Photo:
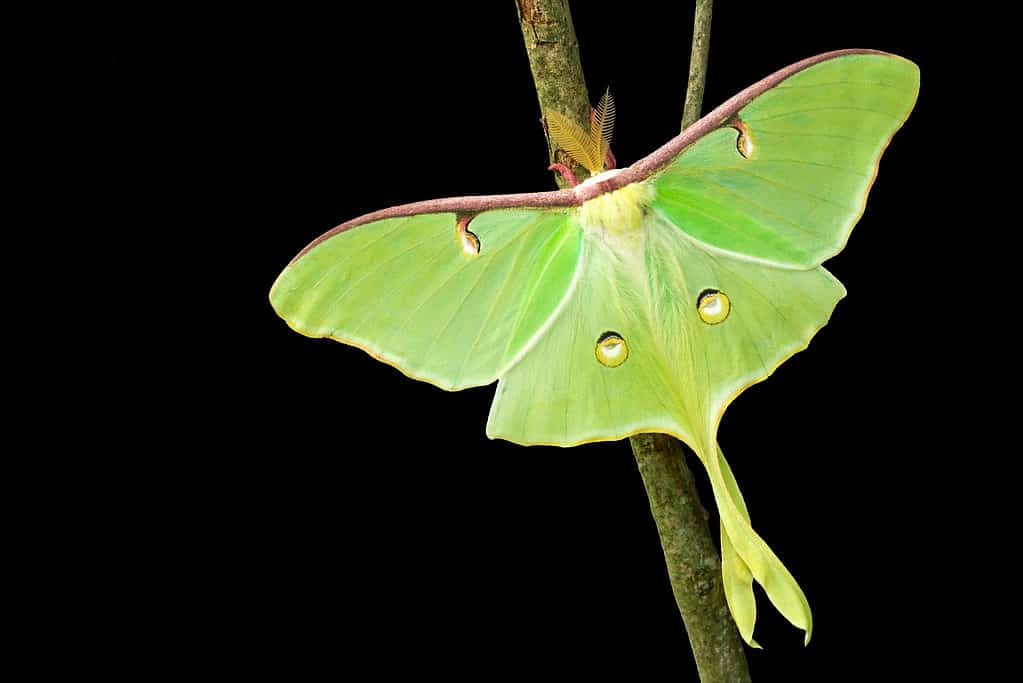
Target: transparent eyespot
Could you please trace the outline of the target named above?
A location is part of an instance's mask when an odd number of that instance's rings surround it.
[[[620,366],[628,359],[629,351],[627,344],[620,334],[610,331],[602,334],[596,342],[595,353],[597,360],[603,365],[607,367],[614,368]]]
[[[738,152],[743,158],[748,159],[754,155],[755,149],[754,140],[751,132],[747,124],[738,117],[734,117],[727,125],[731,126],[739,134],[736,140],[736,147]]]
[[[479,256],[481,248],[481,243],[477,235],[467,229],[459,231],[459,238],[461,247],[464,253],[469,256]]]
[[[754,152],[754,145],[752,137],[748,130],[744,127],[737,139],[737,149],[741,156],[747,159],[751,158]]]
[[[702,292],[698,298],[697,310],[702,321],[708,324],[713,325],[721,323],[729,316],[731,306],[729,298],[725,293],[714,289],[707,289]]]

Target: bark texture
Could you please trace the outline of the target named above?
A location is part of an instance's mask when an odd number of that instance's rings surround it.
[[[713,0],[696,0],[695,7],[694,28],[691,51],[689,74],[683,111],[682,124],[683,130],[700,118],[706,82]]]
[[[589,130],[590,103],[581,65],[577,40],[567,0],[516,0],[523,37],[542,114],[553,109],[577,121],[585,130]],[[544,132],[547,140],[551,163],[558,162],[568,167],[580,182],[589,176],[589,172],[575,161],[551,139],[544,117]],[[564,188],[568,185],[559,173],[554,176],[559,187]]]
[[[664,434],[640,434],[629,439],[647,492],[652,513],[658,529],[673,591],[686,627],[702,683],[746,682],[750,680],[741,639],[726,603],[722,583],[720,552],[713,542],[706,512],[700,502],[692,473],[686,465],[683,445],[677,440]]]

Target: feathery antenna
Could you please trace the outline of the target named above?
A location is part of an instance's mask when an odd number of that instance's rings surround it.
[[[594,174],[603,171],[613,131],[615,116],[615,105],[608,88],[601,98],[596,108],[591,112],[589,133],[573,120],[555,110],[548,110],[545,114],[549,134],[556,145],[567,152],[571,158]]]
[[[598,145],[599,158],[602,166],[611,141],[615,119],[615,104],[608,87],[600,100],[591,117],[591,137]]]

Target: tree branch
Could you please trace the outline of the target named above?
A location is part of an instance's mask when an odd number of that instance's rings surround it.
[[[696,0],[694,24],[689,73],[687,88],[683,111],[682,124],[683,130],[698,120],[701,114],[707,71],[713,0]]]
[[[520,23],[542,115],[546,118],[546,112],[553,109],[577,121],[585,130],[589,130],[590,103],[581,65],[577,41],[567,0],[516,0]],[[568,167],[580,182],[589,176],[589,172],[574,160],[551,139],[544,119],[544,130],[547,140],[551,164],[560,163]],[[555,174],[555,180],[561,189],[568,186],[561,174]]]
[[[700,503],[693,475],[686,464],[682,444],[674,438],[661,434],[640,434],[629,439],[647,492],[652,513],[658,529],[673,591],[685,624],[702,683],[744,683],[750,680],[740,636],[726,604],[723,588],[720,552],[713,543],[705,509]]]
[[[746,683],[750,679],[741,641],[724,599],[719,552],[712,541],[706,513],[699,501],[693,476],[686,464],[681,443],[661,434],[642,434],[630,439],[660,536],[675,597],[686,627],[703,683]],[[576,39],[567,0],[515,0],[541,110],[556,109],[588,126],[590,104],[583,76]],[[698,119],[702,104],[709,40],[711,0],[697,0],[692,63],[683,121],[686,126]],[[567,164],[584,177],[588,175],[547,137],[551,161]]]

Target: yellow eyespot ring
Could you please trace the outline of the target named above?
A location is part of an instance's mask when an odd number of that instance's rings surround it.
[[[697,310],[702,321],[710,325],[714,325],[719,324],[725,320],[730,313],[731,307],[730,301],[727,295],[723,292],[713,289],[707,289],[702,292],[698,298]]]
[[[603,365],[610,368],[614,368],[620,366],[628,359],[629,353],[628,346],[622,336],[616,332],[609,331],[602,334],[597,340],[595,348],[595,354],[598,361]]]

